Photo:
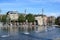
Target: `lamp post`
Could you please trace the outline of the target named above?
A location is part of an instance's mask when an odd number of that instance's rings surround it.
[[[6,19],[7,25],[9,25],[9,19],[8,15]]]
[[[44,11],[42,7],[42,18],[43,24],[42,24],[44,27],[44,20],[43,11]]]

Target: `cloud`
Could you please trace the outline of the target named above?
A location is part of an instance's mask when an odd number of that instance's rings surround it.
[[[30,2],[39,3],[53,3],[60,2],[60,0],[29,0]]]
[[[8,6],[9,5],[14,6],[25,5],[25,3],[0,3],[0,6]]]
[[[45,4],[45,1],[39,0],[29,0],[30,2],[37,3],[43,3],[44,2]]]
[[[53,16],[59,16],[55,14],[57,13],[51,13],[48,15]]]
[[[0,5],[15,5],[15,3],[0,3]]]
[[[60,2],[60,0],[48,0],[51,2]]]
[[[59,16],[60,13],[46,13],[47,16],[55,16],[55,17]]]

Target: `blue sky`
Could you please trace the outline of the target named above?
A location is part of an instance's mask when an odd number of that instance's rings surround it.
[[[23,12],[24,14],[24,10],[27,9],[27,13],[28,13],[41,14],[41,10],[43,7],[44,11],[44,14],[48,16],[52,16],[50,15],[55,16],[59,16],[60,14],[60,0],[0,0],[0,5],[1,13],[0,14],[4,14],[9,11],[14,11],[15,10],[19,12]]]

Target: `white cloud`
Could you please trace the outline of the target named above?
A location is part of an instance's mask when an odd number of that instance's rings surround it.
[[[0,6],[4,6],[8,5],[6,6],[11,5],[12,6],[13,5],[14,6],[25,5],[25,3],[0,3]]]
[[[60,0],[48,0],[51,2],[60,2]]]
[[[0,5],[16,5],[13,3],[0,3]]]
[[[48,15],[53,16],[57,16],[56,13],[51,13]]]
[[[39,3],[47,3],[51,2],[55,3],[56,2],[60,2],[60,0],[29,0],[30,2]]]
[[[55,16],[55,17],[59,16],[60,13],[46,13],[47,16]]]
[[[38,0],[29,0],[30,2],[39,3],[45,2],[46,1]]]

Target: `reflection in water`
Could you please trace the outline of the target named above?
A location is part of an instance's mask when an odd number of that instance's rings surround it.
[[[36,26],[35,28],[36,32],[41,32],[45,30],[44,26]]]
[[[16,26],[9,26],[7,27],[3,27],[1,28],[3,32],[8,33],[4,35],[2,35],[2,37],[13,36],[18,35],[18,27]]]
[[[28,29],[29,31],[28,27],[30,27],[30,26],[25,24],[26,25],[20,25],[19,27],[17,26],[9,26],[8,29],[8,33],[11,37],[12,36],[18,35],[18,31],[19,33],[20,31],[25,34],[29,34],[29,33]],[[31,26],[31,27],[32,27],[33,26]],[[31,31],[31,30],[30,29],[30,31]]]
[[[36,26],[34,27],[35,29],[34,28],[35,32],[39,33],[40,32],[45,31],[46,32],[51,31],[55,29],[55,27],[52,27],[48,26],[50,27],[46,26]]]
[[[18,34],[18,27],[10,27],[10,30],[8,31],[9,35],[12,35],[13,36]]]
[[[59,31],[60,29],[58,29],[56,28],[54,29],[53,27],[47,27],[47,29],[48,31],[47,32],[45,31],[46,30],[45,27],[42,26],[34,26],[34,33],[33,30],[28,29],[28,27],[32,27],[32,25],[29,26],[29,25],[20,25],[19,27],[18,26],[9,26],[7,27],[7,30],[3,27],[4,29],[2,31],[0,30],[0,35],[3,35],[1,37],[5,37],[6,39],[1,38],[2,40],[6,40],[9,39],[9,40],[47,40],[49,38],[49,39],[52,39],[52,38],[58,38],[59,37],[60,38],[60,31]],[[27,35],[24,34],[24,32],[29,32],[29,34]],[[37,33],[35,31],[39,31]],[[48,29],[51,29],[51,30],[48,30]],[[21,27],[23,28],[21,29]],[[24,31],[21,30],[24,30]],[[27,30],[30,30],[30,31]],[[53,30],[51,31],[51,30]],[[42,32],[42,31],[44,31]],[[21,33],[21,32],[23,32]],[[7,32],[6,32],[7,31]],[[8,38],[7,38],[8,37]]]
[[[48,30],[47,26],[44,26],[45,28],[46,33],[48,31],[47,28]]]
[[[9,35],[17,35],[18,34],[18,32],[21,32],[25,34],[29,34],[29,32],[35,31],[35,32],[42,32],[42,31],[46,31],[46,32],[55,29],[55,27],[52,27],[52,28],[51,27],[48,28],[47,26],[37,26],[37,25],[32,26],[31,24],[30,25],[25,24],[23,25],[21,24],[22,25],[16,26],[16,25],[13,26],[14,25],[6,27],[6,29],[5,29],[5,27],[3,27],[4,29],[3,29],[5,31],[5,30],[8,31],[8,33]],[[7,29],[7,30],[6,29]]]
[[[12,25],[8,26],[8,33],[9,32],[14,32],[20,30],[18,31],[25,32],[35,31],[38,32],[51,30],[56,28],[55,27],[49,28],[46,26],[40,26],[36,25],[32,26],[32,24],[26,24],[22,25],[22,24],[18,26],[14,25],[15,26]],[[7,27],[5,27],[6,28],[7,30]],[[4,28],[4,27],[3,26],[3,28]]]
[[[24,31],[25,29],[24,34],[29,34],[28,29],[28,25],[25,24],[25,25],[24,29],[25,27]]]

